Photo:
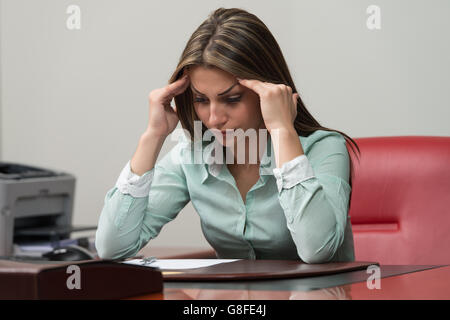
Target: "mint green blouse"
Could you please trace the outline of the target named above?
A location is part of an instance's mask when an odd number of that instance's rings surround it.
[[[275,168],[273,148],[269,134],[267,148],[272,154],[265,153],[260,164],[260,178],[248,192],[244,203],[233,177],[227,167],[210,161],[213,148],[213,142],[200,141],[205,162],[192,161],[196,149],[187,140],[181,141],[155,165],[153,169],[139,177],[130,171],[130,160],[121,173],[115,186],[107,192],[96,233],[96,247],[100,257],[114,259],[132,257],[153,238],[157,237],[164,225],[173,220],[190,200],[199,215],[204,236],[216,252],[218,258],[262,259],[286,259],[301,260],[307,263],[321,263],[333,261],[354,261],[353,237],[348,211],[351,188],[349,184],[350,164],[345,138],[339,133],[319,130],[307,137],[298,136],[305,154],[286,163],[279,169]]]

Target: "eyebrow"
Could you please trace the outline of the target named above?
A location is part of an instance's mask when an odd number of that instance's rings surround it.
[[[229,88],[223,92],[218,94],[217,95],[217,96],[221,96],[226,94],[230,91],[238,84],[240,83],[238,82],[237,82],[234,84]],[[191,84],[191,88],[197,93],[204,96],[206,95],[200,92]]]

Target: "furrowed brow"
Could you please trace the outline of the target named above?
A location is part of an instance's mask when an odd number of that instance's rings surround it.
[[[238,83],[237,81],[235,84],[234,84],[229,88],[223,92],[218,94],[217,96],[222,96],[226,94],[234,88]],[[191,88],[198,94],[205,96],[205,94],[204,94],[199,91],[191,84]]]

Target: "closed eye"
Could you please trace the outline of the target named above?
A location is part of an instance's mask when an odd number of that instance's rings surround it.
[[[232,104],[236,103],[240,101],[241,101],[242,95],[237,95],[239,96],[232,96],[225,99],[223,100],[226,102]],[[198,97],[194,99],[195,104],[196,103],[206,103],[207,101],[208,100],[200,97]]]
[[[196,103],[202,103],[206,102],[206,100],[202,98],[195,98],[194,101]]]
[[[241,96],[239,95],[240,96],[230,97],[226,99],[228,103],[236,103],[240,101],[241,101]]]

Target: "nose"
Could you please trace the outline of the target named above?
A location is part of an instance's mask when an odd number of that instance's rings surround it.
[[[211,103],[210,106],[209,124],[211,127],[218,128],[220,129],[227,120],[227,115],[225,109],[224,111],[224,107],[219,104],[215,103]]]

